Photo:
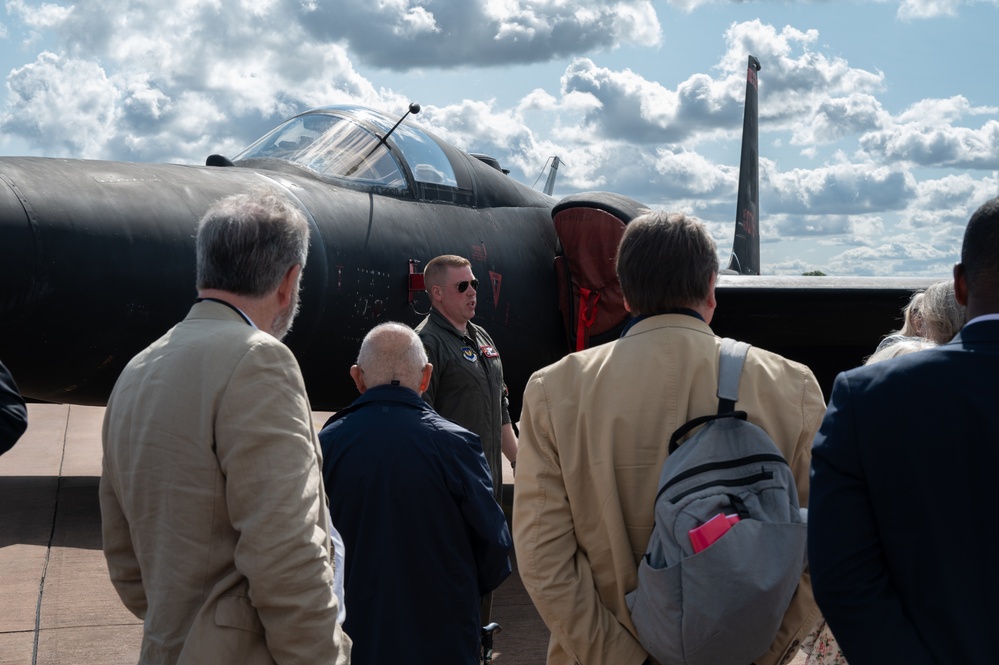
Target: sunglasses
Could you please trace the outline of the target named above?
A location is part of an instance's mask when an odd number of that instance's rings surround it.
[[[477,290],[479,283],[479,279],[473,279],[471,280],[465,280],[460,282],[456,285],[459,293],[464,293],[470,285],[475,290]]]

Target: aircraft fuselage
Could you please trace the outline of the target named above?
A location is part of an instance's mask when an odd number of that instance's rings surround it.
[[[552,263],[556,242],[548,206],[474,208],[407,200],[336,186],[305,175],[251,169],[18,158],[0,159],[0,211],[4,284],[0,301],[0,353],[26,395],[39,400],[102,405],[118,374],[131,357],[184,317],[196,295],[194,239],[198,218],[219,198],[260,185],[275,186],[300,204],[312,227],[309,257],[303,276],[301,312],[287,341],[301,363],[315,409],[333,409],[349,403],[357,393],[346,371],[355,359],[361,338],[373,325],[389,319],[415,325],[430,307],[425,294],[408,289],[411,260],[417,274],[432,257],[448,252],[468,257],[480,281],[476,321],[488,328],[502,351],[510,383],[522,386],[531,370],[558,358],[563,350]]]

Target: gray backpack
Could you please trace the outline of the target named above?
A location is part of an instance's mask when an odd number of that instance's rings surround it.
[[[733,410],[738,397],[738,383],[749,345],[723,338],[719,382],[719,413],[694,419],[679,428],[671,437],[668,456],[663,465],[655,505],[655,526],[638,571],[638,587],[625,597],[640,641],[652,657],[663,665],[746,665],[767,652],[778,631],[806,564],[806,527],[800,512],[795,482],[787,461],[764,430],[746,421],[746,412]],[[699,424],[705,426],[680,446],[678,441]]]

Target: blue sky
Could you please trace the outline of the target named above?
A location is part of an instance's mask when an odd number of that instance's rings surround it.
[[[732,240],[747,55],[760,58],[760,119],[762,264],[765,274],[799,274],[813,269],[840,275],[916,275],[946,278],[958,256],[964,225],[974,208],[999,193],[999,110],[989,49],[999,14],[999,0],[893,0],[861,2],[782,2],[714,0],[381,0],[377,2],[297,0],[143,2],[100,0],[79,3],[8,0],[0,14],[0,69],[7,83],[0,93],[0,154],[200,163],[212,152],[233,155],[280,121],[309,107],[356,102],[400,115],[411,100],[424,106],[416,121],[464,149],[492,154],[519,180],[534,185],[552,154],[564,160],[555,192],[559,196],[590,190],[618,191],[656,208],[687,211],[706,221],[726,258]]]

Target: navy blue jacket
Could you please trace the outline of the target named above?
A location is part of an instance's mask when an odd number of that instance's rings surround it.
[[[814,443],[809,508],[809,561],[815,598],[850,665],[894,663],[996,663],[996,628],[999,623],[999,529],[997,525],[997,473],[999,469],[999,321],[982,321],[966,326],[951,343],[839,374],[835,382],[828,411]]]
[[[357,665],[396,662],[478,664],[480,648],[480,596],[496,588],[510,572],[508,553],[512,542],[504,514],[493,496],[490,474],[477,436],[438,415],[416,392],[400,386],[380,386],[366,390],[349,408],[335,415],[319,434],[324,456],[323,471],[333,522],[345,542],[345,631],[353,639],[352,662]]]

